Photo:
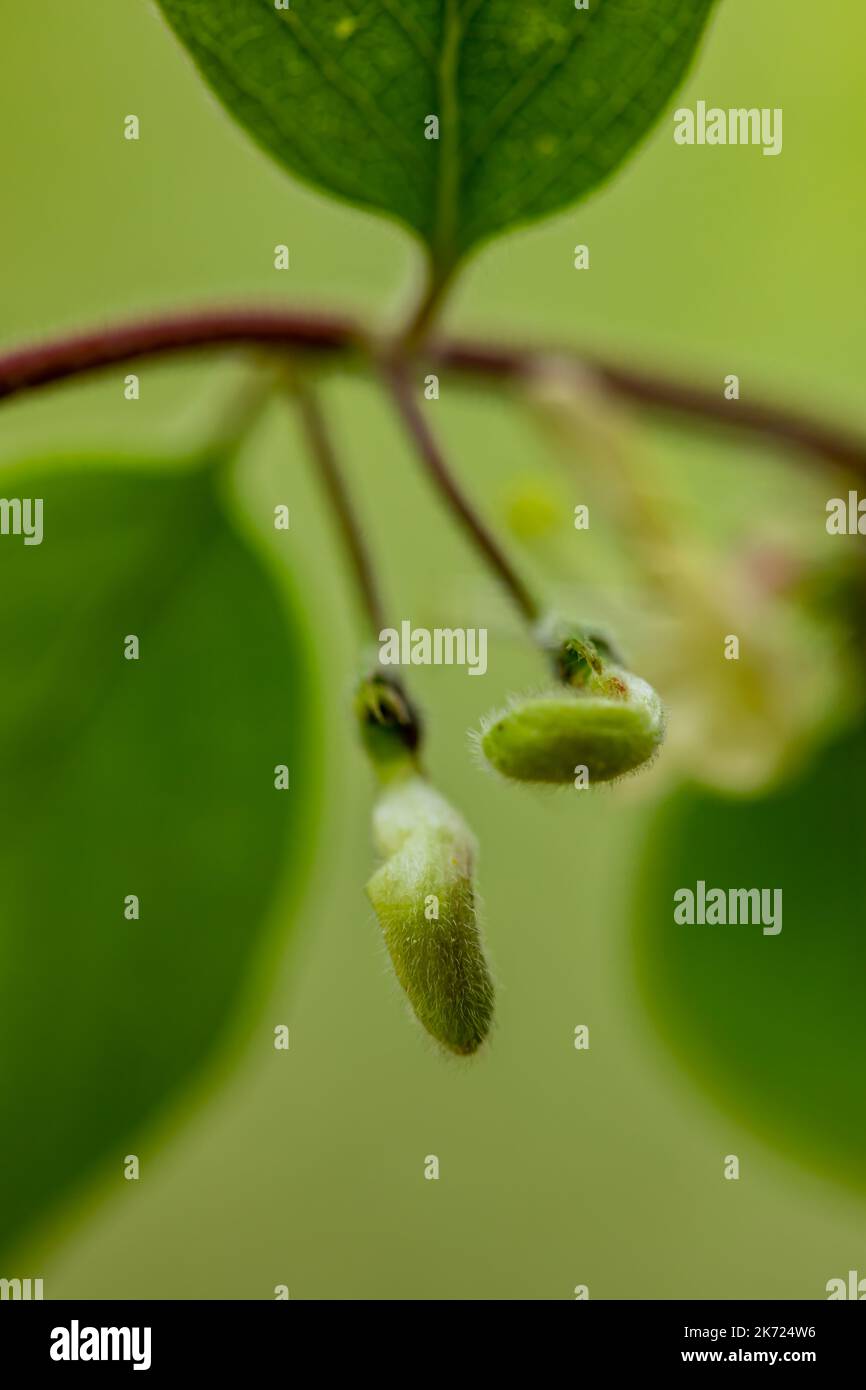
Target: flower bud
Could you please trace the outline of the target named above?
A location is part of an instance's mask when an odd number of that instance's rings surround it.
[[[407,772],[418,769],[418,752],[421,735],[420,716],[410,701],[399,678],[375,671],[360,681],[355,693],[355,713],[363,743],[379,781],[386,784],[391,778],[405,776]]]
[[[664,736],[664,713],[658,695],[646,682],[619,667],[606,665],[603,672],[583,685],[572,684],[546,694],[515,700],[509,708],[485,719],[478,741],[483,755],[492,767],[509,778],[536,783],[573,783],[576,769],[586,767],[590,784],[615,780],[645,764],[656,753]]]
[[[458,813],[418,773],[410,772],[385,784],[374,812],[374,838],[384,861],[367,884],[367,892],[379,920],[394,969],[419,1021],[437,1041],[454,1053],[468,1055],[477,1050],[487,1034],[492,1021],[494,993],[477,922],[473,878],[475,839]]]

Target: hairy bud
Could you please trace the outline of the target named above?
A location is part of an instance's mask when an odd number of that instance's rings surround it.
[[[494,992],[477,923],[473,876],[475,840],[461,817],[418,772],[387,781],[374,811],[374,837],[384,861],[367,884],[367,892],[379,920],[394,969],[419,1021],[438,1042],[454,1053],[465,1055],[475,1052],[489,1031],[493,1014]]]
[[[515,700],[510,707],[485,719],[477,742],[488,763],[503,775],[517,780],[541,783],[573,783],[577,767],[586,767],[590,784],[612,781],[646,764],[658,750],[664,735],[664,712],[658,696],[646,682],[617,666],[605,665],[604,670],[583,681],[541,695]]]

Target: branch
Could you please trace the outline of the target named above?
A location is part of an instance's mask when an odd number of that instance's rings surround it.
[[[577,353],[572,349],[544,352],[536,348],[500,347],[495,344],[459,340],[431,345],[431,351],[442,364],[459,372],[496,381],[537,379],[546,359],[590,371],[607,389],[629,401],[670,415],[689,416],[705,422],[761,435],[866,475],[866,439],[843,428],[822,421],[811,415],[756,400],[726,401],[719,392],[649,372],[620,366],[606,359]]]
[[[135,359],[229,345],[263,346],[321,358],[370,360],[373,350],[370,339],[356,320],[344,316],[282,310],[230,309],[196,312],[117,325],[0,355],[0,400],[52,383]],[[547,350],[540,346],[509,346],[469,340],[440,339],[424,345],[423,359],[467,377],[497,385],[537,377],[547,359],[568,362],[593,372],[614,393],[637,404],[669,414],[758,435],[806,452],[866,477],[866,438],[807,414],[755,400],[725,401],[720,393],[651,372],[626,367],[570,349]]]
[[[85,373],[147,357],[168,355],[227,345],[268,346],[321,355],[345,354],[362,349],[364,338],[359,325],[347,317],[288,311],[228,309],[174,315],[124,323],[32,346],[0,356],[0,399]]]

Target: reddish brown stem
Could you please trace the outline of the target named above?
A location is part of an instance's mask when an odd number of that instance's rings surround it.
[[[568,349],[544,352],[534,348],[500,346],[484,342],[452,341],[432,346],[439,361],[455,371],[496,381],[529,379],[540,374],[545,359],[574,363],[575,367],[593,373],[604,386],[625,399],[669,415],[688,416],[713,424],[766,436],[783,445],[810,452],[826,460],[866,475],[866,438],[806,414],[758,400],[727,401],[719,389],[714,391],[652,372],[626,367],[592,355],[578,354]]]
[[[345,317],[291,311],[227,309],[173,315],[114,325],[24,348],[0,356],[0,399],[71,377],[146,357],[187,352],[216,346],[235,345],[283,347],[288,350],[326,355],[360,350],[364,339],[359,325]]]
[[[299,354],[329,358],[369,358],[372,348],[358,321],[344,316],[285,310],[228,309],[173,315],[111,326],[0,355],[0,400],[50,383],[137,359],[228,345],[268,346]],[[468,378],[498,383],[536,377],[547,359],[557,359],[591,371],[617,395],[651,409],[757,435],[806,452],[866,476],[866,441],[863,437],[807,414],[753,399],[726,402],[721,393],[653,372],[634,369],[570,349],[551,350],[528,346],[503,346],[488,342],[440,339],[425,344],[423,359]]]

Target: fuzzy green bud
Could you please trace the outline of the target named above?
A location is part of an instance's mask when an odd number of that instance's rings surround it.
[[[606,665],[602,674],[594,675],[583,684],[569,685],[546,694],[515,700],[510,707],[485,719],[477,742],[488,763],[502,775],[521,781],[561,784],[574,782],[576,770],[585,768],[590,784],[612,781],[646,764],[658,750],[664,735],[664,711],[657,694],[646,682],[619,667]]]
[[[386,782],[374,811],[374,838],[384,861],[367,884],[367,892],[379,920],[394,969],[420,1023],[440,1044],[456,1054],[467,1055],[476,1051],[489,1031],[493,1015],[494,993],[477,921],[473,877],[475,840],[462,818],[419,773],[409,771]]]

